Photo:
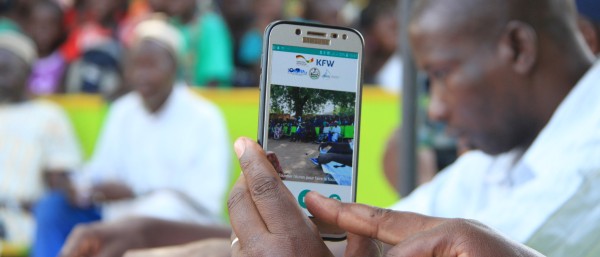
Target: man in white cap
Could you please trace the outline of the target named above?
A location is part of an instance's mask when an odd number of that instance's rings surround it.
[[[32,214],[38,215],[41,207],[37,202],[45,192],[47,202],[60,202],[67,205],[70,188],[68,173],[78,168],[81,161],[81,155],[73,131],[66,115],[58,106],[46,101],[27,99],[26,87],[32,65],[37,57],[34,43],[27,37],[16,32],[4,31],[0,33],[0,222],[7,228],[4,240],[17,245],[30,245],[34,236],[35,224]],[[97,212],[89,209],[82,209],[74,213],[66,211],[62,214],[70,220],[79,223],[97,219]]]
[[[135,90],[117,100],[110,109],[91,162],[86,166],[84,178],[78,179],[80,205],[102,204],[103,220],[108,221],[129,216],[151,217],[167,220],[210,225],[220,224],[229,176],[230,155],[225,123],[217,107],[196,95],[188,88],[177,81],[178,65],[181,40],[179,33],[159,16],[139,24],[134,31],[134,40],[126,59],[125,80]]]

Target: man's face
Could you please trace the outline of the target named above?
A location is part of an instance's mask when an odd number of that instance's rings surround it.
[[[0,49],[0,102],[7,101],[13,101],[22,97],[25,93],[27,80],[28,78],[30,69],[26,63],[13,53],[5,49]]]
[[[30,36],[42,53],[49,54],[49,53],[63,35],[62,18],[59,12],[46,5],[38,5],[32,12],[27,28]]]
[[[491,42],[483,42],[476,37],[467,33],[459,33],[448,25],[432,25],[440,22],[436,21],[432,23],[421,22],[410,27],[410,35],[416,61],[419,67],[427,73],[431,81],[432,94],[429,109],[431,119],[447,123],[450,134],[464,139],[485,152],[492,154],[498,154],[528,143],[522,129],[528,126],[526,116],[519,104],[519,98],[527,92],[524,85],[519,85],[506,61],[499,57],[497,43]]]
[[[84,3],[86,3],[88,11],[91,12],[92,17],[98,21],[101,21],[113,16],[110,15],[114,15],[114,12],[119,11],[119,8],[123,5],[123,0],[106,0],[102,1],[92,0],[88,0]]]
[[[158,110],[167,99],[172,89],[176,74],[176,64],[168,50],[155,42],[146,40],[141,42],[131,50],[126,66],[126,79],[128,84],[142,96],[145,104],[149,111],[154,112]]]

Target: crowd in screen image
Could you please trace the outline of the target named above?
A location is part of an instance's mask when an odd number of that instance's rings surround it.
[[[305,116],[305,118],[299,117],[293,119],[289,118],[290,114],[271,114],[271,118],[269,122],[268,131],[269,138],[277,140],[288,139],[292,142],[300,141],[301,142],[312,142],[316,143],[333,142],[341,142],[343,138],[353,138],[354,116],[318,115]],[[349,129],[346,136],[342,133],[347,126]],[[285,118],[279,118],[283,116]]]

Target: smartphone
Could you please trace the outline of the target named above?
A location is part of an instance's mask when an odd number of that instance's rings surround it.
[[[284,183],[295,196],[299,204],[307,215],[311,216],[304,203],[304,196],[311,191],[316,191],[325,196],[345,202],[355,202],[356,196],[362,81],[362,63],[364,44],[363,36],[354,29],[288,21],[277,21],[268,26],[264,35],[261,79],[260,84],[260,107],[258,141],[266,151],[274,152],[279,160],[278,172]],[[311,217],[319,229],[323,238],[330,240],[341,240],[346,238],[345,231],[322,223]]]

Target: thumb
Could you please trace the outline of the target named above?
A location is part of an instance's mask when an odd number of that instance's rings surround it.
[[[346,250],[344,256],[347,257],[356,257],[369,256],[378,257],[383,255],[383,246],[381,242],[375,239],[370,238],[348,233]]]

